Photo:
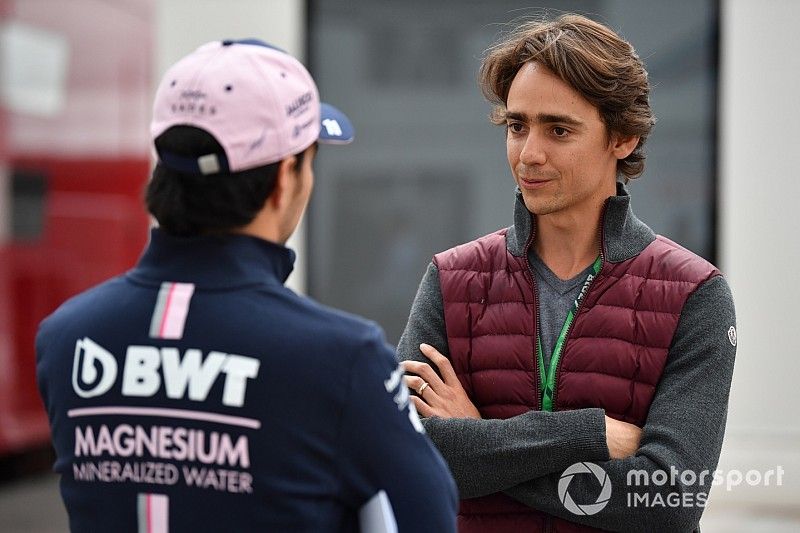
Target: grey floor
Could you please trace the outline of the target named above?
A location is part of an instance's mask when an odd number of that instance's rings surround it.
[[[0,486],[0,533],[52,533],[68,531],[67,517],[59,496],[56,475],[44,474]],[[800,510],[794,509],[788,512],[777,509],[750,508],[739,506],[732,508],[711,505],[707,510],[702,521],[702,533],[748,533],[756,531],[760,533],[794,533],[800,530]]]
[[[31,532],[44,533],[64,532],[69,530],[67,516],[59,495],[57,477],[52,474],[43,474],[0,486],[0,533],[27,533]]]

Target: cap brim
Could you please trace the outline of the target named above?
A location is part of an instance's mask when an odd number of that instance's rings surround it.
[[[325,103],[321,103],[321,127],[318,142],[322,144],[350,144],[354,139],[354,129],[350,120],[345,114],[333,106]]]

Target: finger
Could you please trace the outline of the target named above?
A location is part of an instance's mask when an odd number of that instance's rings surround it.
[[[436,365],[445,383],[451,383],[458,379],[449,359],[440,353],[437,349],[430,345],[423,343],[420,346],[420,351]]]
[[[409,360],[402,363],[405,371],[418,375],[432,387],[436,390],[441,390],[444,384],[442,380],[428,364]]]
[[[407,387],[415,392],[416,396],[422,399],[430,406],[435,408],[440,406],[442,402],[441,397],[428,382],[417,376],[404,376]]]
[[[434,415],[434,411],[432,407],[428,405],[425,401],[420,398],[416,396],[412,396],[411,400],[414,404],[416,410],[421,417],[428,418]]]
[[[408,375],[403,377],[407,386],[407,387],[418,394],[419,394],[419,390],[425,382],[421,377],[410,375]]]

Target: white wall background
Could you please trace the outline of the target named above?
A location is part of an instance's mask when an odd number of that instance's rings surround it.
[[[767,470],[781,464],[785,471],[782,487],[740,487],[731,491],[714,489],[711,504],[738,508],[756,506],[764,513],[800,515],[800,417],[796,411],[800,405],[800,319],[798,313],[800,290],[797,274],[800,263],[800,218],[798,204],[800,197],[800,110],[797,91],[800,80],[800,33],[796,24],[800,21],[800,3],[795,0],[724,0],[721,5],[722,23],[722,43],[720,151],[720,225],[721,265],[732,287],[737,309],[739,342],[726,439],[719,468]]]
[[[259,38],[277,46],[303,60],[306,28],[305,0],[158,0],[156,4],[156,39],[154,84],[158,83],[169,66],[202,44],[213,40],[247,38]],[[294,271],[287,283],[293,290],[304,292],[306,284],[305,249],[305,227],[302,223],[287,245],[299,253]]]

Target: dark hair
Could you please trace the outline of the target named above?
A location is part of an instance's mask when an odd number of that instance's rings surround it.
[[[158,162],[154,170],[152,179],[146,189],[145,200],[148,211],[155,217],[163,231],[176,236],[188,236],[218,233],[226,233],[250,223],[262,208],[273,190],[280,162],[238,172],[196,175],[176,171]],[[165,151],[184,157],[199,157],[209,154],[224,154],[224,150],[212,135],[204,130],[189,126],[173,126],[154,140],[157,152]],[[303,163],[305,151],[296,155],[299,167]]]
[[[480,69],[479,82],[484,96],[495,105],[491,120],[496,124],[502,124],[510,86],[520,68],[527,62],[534,61],[543,65],[581,94],[596,107],[609,132],[627,136],[640,136],[639,142],[631,154],[618,162],[617,173],[626,181],[640,175],[644,169],[645,154],[643,147],[655,121],[649,102],[649,87],[648,75],[642,62],[631,45],[606,26],[580,15],[568,14],[551,21],[531,21],[523,23],[487,51]]]

